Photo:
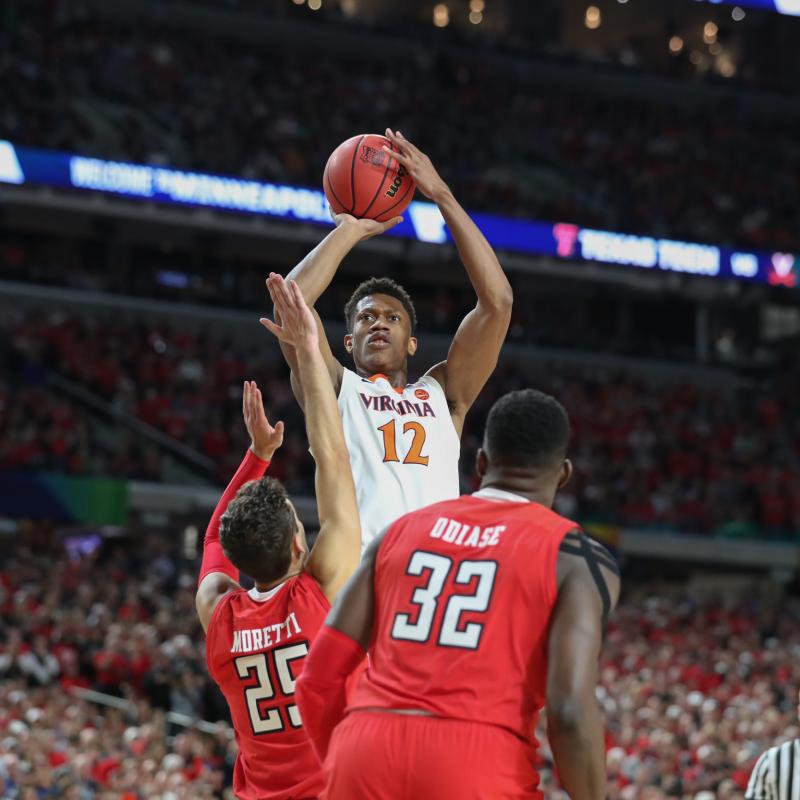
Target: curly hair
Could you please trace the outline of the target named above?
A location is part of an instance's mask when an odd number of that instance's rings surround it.
[[[484,447],[493,462],[506,467],[537,468],[546,468],[561,462],[565,458],[570,436],[570,422],[566,411],[558,400],[537,390],[527,389],[510,392],[499,398],[489,411],[484,434]]]
[[[286,490],[280,482],[269,476],[244,484],[230,503],[220,519],[220,542],[225,553],[235,566],[258,582],[269,583],[282,577],[288,569],[291,562],[291,543],[296,530],[296,521]]]
[[[409,294],[400,284],[389,278],[377,278],[373,277],[363,282],[357,287],[344,307],[344,313],[348,333],[352,333],[354,319],[358,303],[365,297],[376,294],[383,294],[393,297],[401,302],[409,318],[411,333],[413,334],[417,324],[417,316],[413,302]]]

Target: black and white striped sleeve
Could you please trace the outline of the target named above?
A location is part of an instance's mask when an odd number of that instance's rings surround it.
[[[777,748],[771,748],[763,753],[754,765],[745,794],[745,800],[778,800],[775,790],[775,781],[774,768]]]
[[[757,761],[752,771],[745,796],[745,800],[800,800],[800,740],[795,739],[769,749]]]

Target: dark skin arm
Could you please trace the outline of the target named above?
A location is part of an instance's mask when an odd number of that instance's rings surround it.
[[[599,660],[607,614],[615,607],[619,595],[620,583],[616,563],[606,549],[580,533],[571,533],[565,539],[558,557],[559,593],[551,624],[548,648],[547,712],[548,736],[561,783],[572,800],[602,800],[605,796],[606,776],[603,723],[595,696]]]
[[[293,280],[297,283],[307,304],[311,307],[317,324],[319,336],[319,347],[336,393],[340,390],[343,366],[333,354],[320,319],[313,307],[332,281],[343,259],[359,242],[380,234],[400,223],[402,217],[396,217],[384,223],[366,219],[359,220],[347,213],[333,216],[337,227],[295,266],[286,277],[287,281]],[[304,392],[298,370],[298,356],[294,346],[280,341],[280,347],[291,369],[291,385],[300,405],[304,408]],[[275,310],[275,320],[280,324],[280,314]]]
[[[477,297],[477,303],[460,324],[451,344],[446,361],[437,364],[427,372],[443,386],[456,430],[461,433],[464,417],[495,368],[510,322],[513,299],[512,289],[491,246],[439,175],[428,157],[398,132],[387,129],[386,134],[400,153],[383,148],[405,166],[421,191],[437,205],[450,231],[461,259]]]

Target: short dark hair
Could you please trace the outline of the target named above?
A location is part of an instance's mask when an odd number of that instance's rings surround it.
[[[527,389],[510,392],[498,399],[490,409],[485,428],[484,445],[491,462],[501,466],[528,468],[544,468],[553,466],[565,458],[570,435],[570,424],[566,410],[555,398],[537,390]]]
[[[373,277],[363,282],[357,287],[344,307],[345,319],[348,333],[352,332],[355,313],[358,303],[366,296],[378,294],[384,294],[395,298],[401,302],[409,317],[411,332],[413,333],[417,324],[417,315],[412,299],[406,290],[395,281],[389,278],[377,278]]]
[[[267,583],[281,578],[287,571],[291,562],[291,544],[296,528],[295,517],[289,504],[287,491],[280,482],[269,476],[246,483],[230,503],[220,519],[220,540],[223,550],[236,567],[258,582]]]

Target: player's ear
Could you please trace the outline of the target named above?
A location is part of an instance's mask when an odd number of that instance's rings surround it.
[[[344,347],[348,353],[352,353],[353,347],[353,334],[346,334],[344,337]]]
[[[407,350],[408,355],[411,356],[415,355],[417,349],[418,343],[416,337],[411,336],[409,338]]]
[[[565,459],[561,467],[561,469],[558,484],[558,489],[560,489],[567,485],[571,478],[573,473],[573,466],[570,459]]]
[[[477,475],[481,478],[485,476],[488,470],[488,458],[486,452],[481,448],[479,448],[476,455],[475,467]]]
[[[301,530],[298,530],[292,538],[292,554],[293,558],[298,559],[302,558],[307,551],[307,547],[304,534]]]

